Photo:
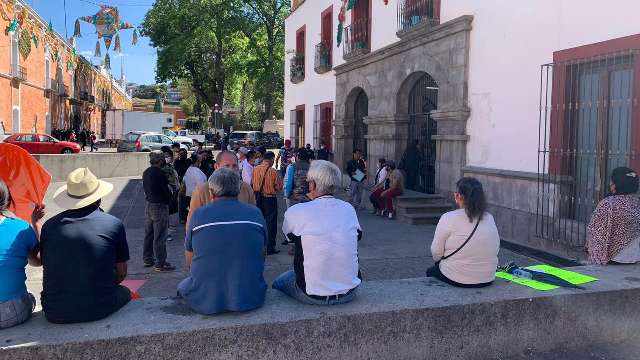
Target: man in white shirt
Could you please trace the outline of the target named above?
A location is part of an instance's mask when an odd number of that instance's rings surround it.
[[[240,163],[240,169],[242,181],[249,185],[251,185],[253,173],[254,166],[254,162],[257,154],[255,151],[251,150],[246,154],[246,158]]]
[[[203,183],[207,181],[206,175],[202,171],[199,167],[200,167],[202,160],[202,156],[194,152],[191,157],[192,161],[191,166],[187,170],[183,178],[183,180],[185,187],[185,195],[187,199],[187,203],[189,203],[192,194],[194,190],[198,185]]]
[[[357,289],[361,282],[359,271],[358,252],[358,241],[363,234],[354,208],[348,203],[333,197],[333,193],[341,188],[342,180],[341,170],[335,165],[325,160],[316,160],[311,163],[307,176],[310,192],[308,196],[312,201],[295,205],[289,208],[284,216],[283,231],[295,246],[294,269],[281,274],[274,282],[272,287],[303,303],[315,305],[332,305],[350,302],[355,298]]]

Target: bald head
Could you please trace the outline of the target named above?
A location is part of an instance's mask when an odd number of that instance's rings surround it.
[[[228,168],[237,171],[239,170],[238,165],[238,159],[234,153],[230,151],[224,150],[219,153],[216,158],[216,162],[215,167],[216,170],[222,168]]]

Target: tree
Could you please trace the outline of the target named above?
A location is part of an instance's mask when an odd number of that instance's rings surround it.
[[[142,26],[142,34],[150,38],[152,46],[156,47],[158,55],[157,66],[157,79],[162,82],[180,79],[188,79],[196,96],[211,108],[216,104],[224,105],[225,86],[229,77],[233,78],[242,67],[232,62],[238,60],[232,54],[245,51],[238,43],[237,38],[242,36],[238,25],[241,20],[242,5],[239,0],[157,0],[145,16]]]
[[[256,95],[262,98],[262,103],[264,107],[264,118],[269,119],[274,115],[279,95],[283,94],[284,88],[283,80],[284,76],[284,21],[289,11],[289,0],[244,0],[246,16],[243,31],[250,42],[251,48],[255,53],[257,59],[248,65],[252,68],[249,72],[254,73],[254,77],[261,86],[256,86]]]

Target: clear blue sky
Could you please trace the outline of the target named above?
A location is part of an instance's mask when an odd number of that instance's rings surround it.
[[[149,45],[149,39],[141,36],[136,46],[131,45],[133,29],[122,30],[120,34],[126,81],[141,84],[155,84],[156,50]],[[71,37],[73,33],[75,20],[80,16],[93,15],[99,10],[98,2],[118,7],[123,21],[129,22],[136,26],[141,24],[145,14],[151,7],[155,0],[66,0],[67,30],[67,37]],[[51,20],[55,30],[65,37],[65,21],[64,0],[25,0],[29,5],[36,10],[45,21]],[[91,24],[81,21],[82,37],[77,39],[76,47],[77,51],[89,59],[95,64],[99,64],[101,59],[93,57],[97,36],[94,28]],[[109,52],[111,59],[111,65],[113,74],[116,78],[120,78],[120,69],[121,59],[113,49],[113,42]],[[103,58],[105,54],[104,44],[101,40]]]

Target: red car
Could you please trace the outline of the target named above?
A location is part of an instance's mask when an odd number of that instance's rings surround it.
[[[47,134],[22,133],[20,134],[14,134],[5,139],[4,142],[19,146],[23,148],[32,154],[65,154],[80,153],[80,146],[76,143],[64,141],[60,141]]]

